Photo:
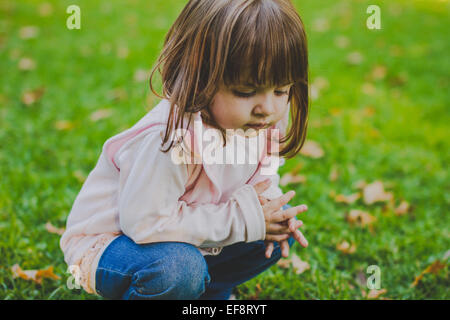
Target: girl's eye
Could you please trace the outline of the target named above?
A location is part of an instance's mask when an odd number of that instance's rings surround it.
[[[275,94],[279,96],[284,96],[282,95],[288,94],[288,91],[275,91]]]
[[[253,96],[256,92],[255,91],[251,92],[242,92],[235,90],[233,90],[233,94],[239,97],[246,98]],[[275,95],[280,96],[287,95],[288,93],[288,91],[283,91],[275,90]]]
[[[254,92],[242,92],[235,90],[233,90],[233,94],[239,97],[246,98],[253,96],[256,93]]]

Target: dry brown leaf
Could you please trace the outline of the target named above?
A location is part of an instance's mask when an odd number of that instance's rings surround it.
[[[346,241],[342,241],[344,242],[339,243],[336,245],[336,249],[340,251],[345,254],[353,254],[356,250],[356,244],[352,243],[350,246],[350,243]]]
[[[325,32],[329,30],[330,26],[328,19],[324,17],[319,17],[314,20],[313,23],[312,29],[317,32]]]
[[[342,109],[337,107],[333,107],[329,109],[329,112],[331,116],[338,116],[342,114]]]
[[[36,68],[36,64],[34,60],[31,58],[28,57],[24,57],[20,59],[18,63],[18,69],[22,71],[30,71],[35,69]]]
[[[363,60],[363,56],[362,55],[360,52],[355,51],[350,53],[347,56],[347,62],[352,65],[357,65],[361,64]]]
[[[314,84],[311,84],[310,87],[310,94],[311,100],[315,101],[316,100],[318,99],[319,95],[319,91],[317,87],[316,88]]]
[[[302,261],[294,252],[291,257],[291,263],[294,270],[296,274],[300,274],[309,269],[310,269],[310,266],[308,262]]]
[[[336,165],[335,167],[334,165],[331,169],[329,176],[329,180],[333,182],[337,180],[339,175]]]
[[[313,128],[319,128],[332,125],[333,124],[333,120],[332,117],[325,117],[318,119],[314,119],[309,122],[309,125]]]
[[[372,70],[371,73],[371,78],[374,80],[379,80],[385,78],[387,71],[386,67],[382,65],[375,65]]]
[[[126,99],[128,95],[126,90],[123,88],[118,87],[113,89],[109,92],[108,91],[107,97],[112,100],[117,101],[121,101]]]
[[[121,59],[126,59],[129,55],[129,49],[125,46],[121,45],[117,47],[117,49],[116,53],[118,58]]]
[[[398,207],[394,209],[395,214],[399,216],[402,215],[406,214],[409,210],[410,209],[410,205],[407,201],[403,200]]]
[[[376,299],[380,297],[380,295],[381,295],[387,292],[387,289],[382,289],[378,290],[376,289],[371,289],[367,295],[367,299]]]
[[[74,128],[74,124],[72,121],[68,120],[59,120],[54,123],[54,127],[58,130],[62,130],[60,131],[66,130],[70,130]]]
[[[85,174],[80,170],[77,170],[72,173],[72,175],[81,183],[83,183],[86,179],[87,178]]]
[[[411,287],[415,287],[424,276],[425,274],[429,273],[436,274],[442,269],[446,266],[446,263],[442,263],[440,260],[436,260],[424,270],[422,271],[420,275],[416,277],[414,281],[411,285]]]
[[[25,40],[28,39],[36,38],[39,32],[39,28],[35,26],[24,26],[19,29],[19,36],[20,38]]]
[[[134,81],[137,82],[142,82],[148,80],[150,76],[150,72],[147,70],[141,69],[137,69],[134,74]]]
[[[291,260],[289,259],[283,258],[285,259],[282,259],[278,260],[277,265],[281,268],[285,269],[289,268],[290,264],[291,264]]]
[[[363,116],[367,117],[371,117],[376,114],[376,109],[372,106],[366,106],[362,111]]]
[[[44,278],[48,278],[56,280],[60,279],[60,277],[53,272],[53,266],[48,267],[47,269],[39,270],[22,270],[18,264],[15,264],[11,269],[13,276],[13,278],[17,278],[19,277],[26,280],[30,280],[35,282],[41,285],[43,277]]]
[[[58,228],[54,226],[49,222],[47,222],[45,226],[46,230],[50,233],[52,233],[56,234],[61,235],[65,232],[65,228]]]
[[[306,140],[300,152],[300,154],[315,159],[323,157],[324,153],[324,152],[320,145],[316,142],[311,140]]]
[[[347,196],[346,195],[340,194],[335,197],[335,202],[340,203],[352,204],[353,203],[358,200],[361,196],[362,195],[358,192],[356,193],[354,193]]]
[[[21,100],[26,106],[30,106],[33,104],[34,104],[39,101],[42,97],[45,91],[45,88],[43,87],[32,90],[24,92],[22,95]]]
[[[388,77],[388,83],[393,87],[400,87],[404,85],[408,80],[408,74],[406,73],[402,72],[400,73],[391,77]]]
[[[330,190],[329,195],[330,198],[334,199],[336,197],[336,193],[335,190]]]
[[[368,82],[366,82],[362,84],[361,89],[362,92],[367,95],[372,96],[376,93],[376,88],[373,83]]]
[[[305,183],[306,181],[307,180],[305,175],[301,175],[301,174],[294,175],[291,173],[285,173],[280,180],[280,184],[281,186],[285,186],[289,184]]]
[[[329,86],[329,82],[326,77],[318,76],[314,78],[313,82],[312,82],[319,91],[325,89],[327,89]]]
[[[352,185],[353,188],[359,189],[363,189],[367,184],[365,180],[359,180],[355,182]]]
[[[95,122],[102,119],[107,118],[111,116],[113,112],[113,110],[109,109],[100,109],[96,111],[92,113],[91,112],[90,119],[91,121]]]
[[[352,209],[347,216],[347,221],[351,224],[357,225],[363,227],[367,226],[371,226],[376,220],[376,217],[364,211],[356,209]]]
[[[327,79],[319,76],[314,79],[315,80],[311,82],[310,86],[311,94],[311,98],[312,100],[316,100],[319,98],[320,94],[321,91],[329,87],[329,83]]]
[[[47,2],[46,2],[39,5],[38,9],[39,15],[43,17],[47,17],[53,14],[53,8],[51,4]]]
[[[363,188],[363,199],[365,204],[370,205],[376,202],[385,202],[390,200],[393,198],[393,194],[390,192],[385,192],[383,184],[381,181],[376,181],[372,183],[367,185]]]
[[[334,40],[334,44],[339,48],[343,49],[347,47],[349,47],[348,46],[350,42],[348,37],[340,35],[341,36],[336,36]]]

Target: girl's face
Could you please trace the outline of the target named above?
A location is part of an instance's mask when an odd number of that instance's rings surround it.
[[[283,118],[286,111],[287,111],[289,94],[292,84],[288,84],[277,88],[257,88],[250,86],[232,86],[230,87],[220,86],[213,100],[210,110],[213,117],[217,124],[223,129],[243,129],[245,131],[251,128],[258,131],[260,129],[249,126],[252,124],[268,124],[263,129],[267,129]]]

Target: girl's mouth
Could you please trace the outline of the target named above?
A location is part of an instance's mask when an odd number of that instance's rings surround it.
[[[271,125],[269,124],[247,124],[247,127],[252,128],[258,130],[264,129],[269,127]]]

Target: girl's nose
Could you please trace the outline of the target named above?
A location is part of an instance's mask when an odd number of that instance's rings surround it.
[[[273,100],[270,94],[261,94],[259,99],[256,100],[256,103],[254,109],[254,113],[255,115],[265,119],[270,117],[276,113],[276,108]]]

